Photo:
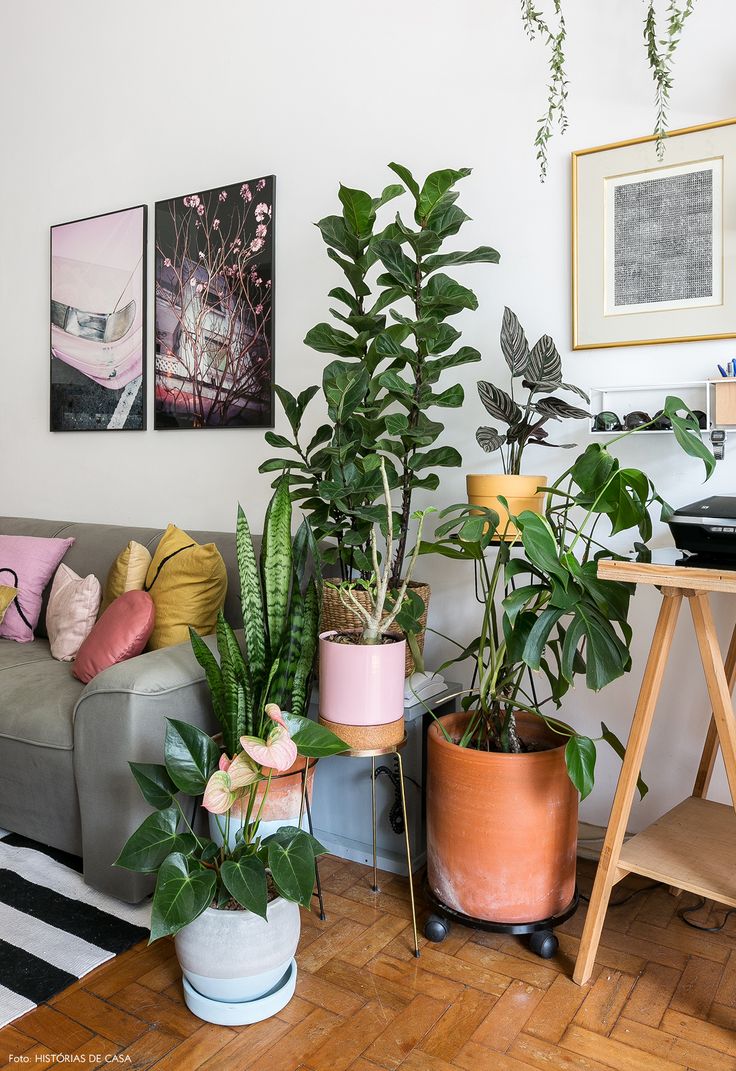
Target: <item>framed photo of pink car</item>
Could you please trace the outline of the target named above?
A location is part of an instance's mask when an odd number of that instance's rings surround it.
[[[50,246],[50,427],[52,431],[144,430],[146,426],[146,280],[147,206],[138,206],[52,226]]]

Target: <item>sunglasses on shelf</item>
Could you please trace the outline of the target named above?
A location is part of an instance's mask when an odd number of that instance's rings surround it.
[[[624,415],[622,419],[613,411],[603,411],[595,415],[593,421],[593,431],[613,432],[625,430],[635,430],[649,424],[651,430],[664,431],[672,430],[672,424],[668,416],[661,410],[656,412],[654,418],[644,411],[637,410]],[[707,426],[707,418],[706,413],[700,410],[692,410],[693,414],[698,421],[699,428],[704,431]]]

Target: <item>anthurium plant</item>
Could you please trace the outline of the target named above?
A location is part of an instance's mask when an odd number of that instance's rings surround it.
[[[588,394],[579,387],[563,381],[561,359],[553,339],[545,334],[531,348],[516,314],[506,306],[504,311],[500,339],[501,349],[510,373],[510,388],[508,392],[488,381],[479,381],[477,385],[480,398],[488,414],[505,427],[505,431],[489,426],[479,427],[476,438],[483,451],[500,454],[504,474],[520,475],[524,450],[530,445],[569,449],[576,447],[574,443],[559,444],[550,441],[546,425],[550,420],[581,419],[590,415],[586,410],[559,396],[558,391],[572,393],[589,402]],[[520,379],[521,395],[514,383]]]
[[[326,850],[309,834],[300,828],[285,826],[265,838],[260,835],[260,822],[273,774],[288,770],[299,756],[320,757],[344,751],[346,747],[331,731],[303,717],[281,711],[275,703],[266,705],[259,720],[258,735],[245,735],[239,740],[240,750],[230,759],[204,731],[181,721],[167,719],[163,764],[129,763],[146,802],[155,808],[128,840],[115,864],[137,872],[158,875],[152,902],[151,941],[180,930],[209,908],[246,909],[266,919],[268,902],[278,896],[309,908],[315,879],[315,859]],[[196,831],[180,801],[179,794],[202,798],[202,806],[215,816],[222,835],[221,844]]]
[[[365,461],[378,449],[386,456],[390,486],[400,490],[393,520],[395,538],[390,566],[390,588],[397,591],[403,577],[415,491],[438,489],[440,468],[460,466],[462,458],[454,446],[441,443],[444,427],[436,411],[460,406],[464,399],[463,387],[455,381],[440,389],[439,382],[461,365],[481,360],[481,354],[471,346],[456,346],[461,334],[452,322],[461,313],[478,308],[477,295],[444,270],[477,263],[496,264],[500,254],[488,245],[469,250],[446,250],[446,245],[470,218],[458,205],[457,183],[471,173],[468,168],[438,170],[419,182],[405,166],[391,162],[390,169],[400,181],[387,185],[379,196],[340,185],[341,215],[329,215],[317,223],[330,259],[340,268],[346,282],[328,293],[338,307],[329,310],[337,323],[319,323],[306,334],[305,344],[332,357],[322,373],[322,389],[329,419],[306,441],[301,430],[307,406],[320,388],[312,385],[295,397],[282,387],[275,388],[291,428],[291,437],[268,431],[266,440],[283,453],[263,463],[261,471],[290,471],[293,496],[309,514],[316,538],[334,542],[325,559],[345,579],[372,573],[369,539],[373,524],[382,521],[380,474]],[[408,203],[409,214],[397,212],[392,222],[379,223],[380,209],[401,197]]]
[[[568,773],[583,798],[593,788],[597,741],[604,740],[621,756],[624,746],[604,723],[597,738],[577,730],[548,712],[560,707],[578,675],[596,692],[631,669],[629,610],[633,585],[597,578],[597,560],[617,556],[600,533],[601,524],[612,536],[628,530],[636,534],[635,549],[644,552],[652,533],[651,507],[658,507],[663,520],[672,512],[644,471],[623,466],[609,450],[612,444],[642,429],[624,432],[606,446],[592,443],[547,490],[543,516],[527,510],[512,518],[520,534],[511,542],[493,542],[499,520],[494,511],[464,504],[447,508],[433,540],[423,543],[421,551],[470,562],[477,568],[484,603],[480,634],[448,664],[472,658],[475,680],[463,703],[471,715],[462,738],[452,741],[462,747],[519,754],[535,747],[533,742],[519,737],[516,714],[525,710],[543,720],[564,742]],[[672,423],[675,441],[689,456],[702,460],[709,478],[716,462],[701,438],[697,417],[676,397],[667,397],[664,410]]]

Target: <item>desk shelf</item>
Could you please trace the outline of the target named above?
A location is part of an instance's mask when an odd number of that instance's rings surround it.
[[[732,907],[736,908],[736,814],[733,807],[691,796],[646,829],[626,842],[620,853],[618,865],[622,870],[641,875]]]

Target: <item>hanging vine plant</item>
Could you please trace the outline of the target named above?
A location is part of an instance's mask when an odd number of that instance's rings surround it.
[[[535,0],[521,0],[521,15],[524,28],[530,40],[541,40],[547,46],[549,75],[547,107],[539,122],[534,142],[540,169],[540,177],[544,182],[548,167],[548,145],[556,125],[562,134],[567,128],[566,104],[568,93],[565,50],[567,33],[562,4],[564,0],[552,0],[554,18],[551,25],[535,4]],[[655,0],[644,0],[646,7],[644,23],[644,38],[648,63],[651,70],[655,88],[656,121],[654,129],[658,159],[662,159],[668,130],[667,113],[673,81],[672,69],[675,54],[681,39],[686,20],[692,14],[696,0],[669,0],[663,18],[658,19]]]

